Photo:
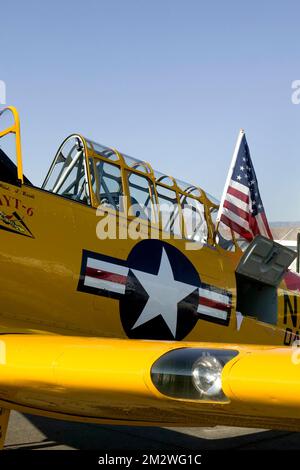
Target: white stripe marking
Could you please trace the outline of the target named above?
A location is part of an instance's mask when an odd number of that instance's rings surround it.
[[[201,305],[199,305],[197,309],[197,312],[200,314],[217,318],[224,320],[226,320],[228,316],[228,312],[226,311],[218,310],[207,306]]]
[[[199,296],[214,301],[218,302],[227,306],[229,306],[230,302],[230,298],[229,296],[225,294],[221,294],[207,289],[201,288],[199,288]]]
[[[257,223],[261,234],[269,238],[269,234],[268,233],[264,222],[262,218],[260,213],[258,213],[256,217]]]
[[[236,181],[231,179],[229,186],[230,186],[239,191],[245,194],[245,195],[249,196],[249,188],[248,188],[244,185],[243,185]]]
[[[101,289],[117,293],[124,294],[125,294],[125,285],[105,280],[99,279],[94,278],[89,276],[85,276],[84,283],[85,286],[92,287],[97,289]]]
[[[226,200],[235,206],[236,206],[241,209],[247,212],[249,211],[249,205],[245,202],[244,202],[240,199],[239,199],[231,194],[227,193],[225,201]]]
[[[249,226],[249,223],[244,219],[240,217],[234,213],[229,210],[225,208],[224,208],[223,212],[225,216],[229,219],[242,227],[246,230],[251,232],[251,230]],[[223,222],[224,224],[224,221]]]

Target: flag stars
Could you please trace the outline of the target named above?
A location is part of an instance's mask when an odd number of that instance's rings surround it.
[[[240,190],[249,197],[247,207],[245,207],[244,198],[238,196],[234,198],[231,197],[232,193],[230,193],[229,202],[238,209],[243,209],[243,212],[232,211],[226,207],[222,211],[224,215],[222,222],[229,227],[231,227],[230,223],[234,222],[238,235],[243,235],[245,231],[250,232],[246,235],[250,237],[253,234],[252,229],[251,219],[255,219],[260,213],[264,213],[264,207],[259,192],[258,183],[245,136],[243,135],[240,142],[240,146],[237,151],[236,160],[232,169],[231,179],[232,189]],[[263,221],[260,223],[265,225],[265,230],[269,233],[268,225]],[[239,218],[241,221],[239,224]]]

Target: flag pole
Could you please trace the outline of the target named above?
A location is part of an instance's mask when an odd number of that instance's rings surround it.
[[[216,231],[218,230],[219,222],[220,222],[221,214],[224,202],[226,197],[228,186],[229,186],[232,175],[236,161],[241,143],[243,137],[245,133],[244,129],[240,129],[233,155],[231,163],[229,169],[227,177],[222,196],[216,220],[217,224]]]

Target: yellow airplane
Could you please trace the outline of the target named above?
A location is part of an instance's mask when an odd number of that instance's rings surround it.
[[[238,240],[233,239],[229,250],[216,235],[215,217],[218,206],[204,190],[154,171],[148,163],[131,158],[114,149],[102,146],[77,134],[71,135],[61,144],[42,186],[37,188],[23,175],[19,117],[15,108],[9,106],[0,113],[0,335],[0,443],[3,448],[10,410],[69,420],[111,424],[177,426],[233,425],[255,427],[300,430],[300,379],[298,350],[291,345],[298,339],[300,277],[286,270],[296,255],[291,250],[261,236],[256,237],[244,253],[239,249]],[[15,138],[15,148],[6,143]]]

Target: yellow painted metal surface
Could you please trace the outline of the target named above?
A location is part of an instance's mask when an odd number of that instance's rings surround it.
[[[133,247],[139,242],[130,239],[124,240],[99,240],[95,234],[98,219],[93,208],[67,200],[59,196],[28,186],[19,188],[6,183],[0,183],[0,210],[11,218],[16,211],[27,227],[11,225],[11,219],[0,221],[5,230],[1,230],[0,259],[0,294],[1,300],[0,323],[0,331],[40,331],[55,333],[126,338],[120,319],[119,301],[111,298],[94,296],[77,291],[80,272],[83,249],[126,260]],[[196,326],[186,338],[189,342],[202,340],[215,341],[249,342],[267,344],[283,344],[285,332],[283,309],[283,291],[279,291],[279,318],[282,323],[274,326],[258,322],[251,318],[244,318],[241,330],[237,330],[235,312],[236,288],[234,271],[239,259],[239,253],[228,253],[218,247],[205,246],[197,251],[185,251],[185,240],[169,240],[168,242],[183,252],[200,274],[202,282],[226,289],[233,294],[233,303],[230,323],[228,327],[199,320]],[[285,320],[291,322],[290,314]]]
[[[92,206],[79,203],[34,187],[25,185],[18,186],[0,182],[0,283],[1,308],[0,313],[0,332],[38,332],[122,338],[127,338],[121,322],[119,301],[112,298],[86,294],[77,290],[79,280],[83,249],[122,260],[126,260],[132,250],[140,240],[118,238],[101,240],[96,236],[96,230],[99,219],[95,209],[99,201],[92,199]],[[288,328],[290,344],[298,335],[297,309],[300,304],[297,293],[288,293],[283,283],[278,292],[278,325],[271,325],[257,321],[249,316],[244,318],[241,328],[237,329],[236,306],[236,288],[235,269],[240,258],[240,252],[230,253],[212,243],[213,228],[210,216],[206,216],[210,235],[208,243],[197,250],[187,251],[185,239],[171,239],[167,241],[185,255],[200,275],[201,282],[225,289],[232,294],[232,307],[229,326],[225,326],[200,319],[185,339],[189,341],[211,341],[270,344],[284,344]],[[126,225],[130,216],[107,210],[112,220],[117,222],[118,228]],[[205,213],[208,215],[213,205],[202,191],[200,198],[205,207]],[[19,136],[19,119],[15,108],[8,108],[14,113],[15,119],[14,131]],[[290,303],[297,306],[291,311],[286,306],[284,294],[288,295]],[[115,151],[121,167],[125,169],[125,161],[122,155]],[[100,158],[93,149],[88,148],[88,158]],[[17,152],[18,158],[18,176],[22,171],[21,153]],[[164,234],[157,228],[153,236],[162,239]],[[154,178],[153,170],[148,164],[150,180]],[[135,168],[137,174],[142,172]]]
[[[285,413],[293,417],[300,417],[300,351],[296,348],[281,348],[265,349],[261,349],[252,351],[242,357],[238,358],[225,368],[223,375],[223,384],[226,395],[233,400],[249,406],[254,405],[257,407],[267,409],[271,407],[285,409]]]
[[[10,112],[13,116],[14,124],[8,128],[0,131],[0,138],[10,134],[14,134],[15,136],[16,153],[17,165],[17,170],[18,180],[23,183],[23,171],[22,152],[21,143],[20,126],[20,122],[19,115],[16,108],[10,105],[0,112],[0,117],[5,113]]]
[[[235,270],[240,258],[240,252],[227,252],[214,243],[214,229],[210,215],[213,205],[203,191],[201,195],[208,225],[208,242],[198,250],[186,251],[186,240],[173,238],[167,242],[182,252],[198,272],[202,282],[230,292],[232,296],[232,306],[229,324],[225,326],[200,319],[182,342],[128,340],[121,320],[119,300],[78,291],[78,284],[81,278],[82,254],[84,250],[125,261],[139,240],[117,238],[101,240],[95,235],[99,218],[95,210],[99,202],[92,192],[91,207],[32,186],[11,184],[1,181],[0,186],[0,334],[0,406],[61,418],[116,423],[198,425],[220,424],[268,427],[284,427],[299,430],[299,379],[298,368],[289,362],[291,349],[271,349],[266,346],[289,344],[299,336],[299,292],[289,291],[283,281],[278,291],[278,324],[271,325],[246,316],[239,328],[236,307],[236,285]],[[167,351],[183,347],[217,347],[237,349],[241,354],[224,369],[223,382],[230,404],[200,403],[172,399],[161,395],[151,382],[150,371],[152,364]],[[17,150],[18,178],[23,182],[19,121],[16,114],[14,128],[6,130],[17,135]],[[107,209],[112,220],[117,221],[118,228],[125,226],[133,217]],[[154,223],[154,238],[163,239],[163,234]],[[127,171],[125,160],[117,151],[120,166]],[[89,158],[98,158],[90,149],[86,149]],[[150,171],[148,177],[154,181],[153,171],[149,165]],[[124,187],[128,196],[128,188],[124,179]],[[252,343],[263,346],[248,346]]]
[[[292,348],[275,348],[264,346],[247,346],[209,343],[148,341],[55,336],[3,335],[1,340],[5,345],[5,359],[1,356],[0,373],[0,403],[6,407],[64,419],[87,420],[92,422],[149,424],[164,425],[201,425],[206,423],[237,424],[237,420],[246,425],[282,427],[280,423],[284,420],[283,428],[300,429],[300,366],[292,362]],[[155,361],[167,352],[183,348],[227,349],[236,350],[240,353],[224,367],[222,378],[223,389],[229,401],[224,403],[170,398],[160,393],[152,383],[150,372]]]

